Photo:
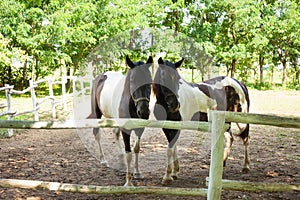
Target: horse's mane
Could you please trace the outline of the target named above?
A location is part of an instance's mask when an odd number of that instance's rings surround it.
[[[125,81],[124,86],[123,95],[126,95],[122,97],[126,97],[130,98],[130,88],[129,90],[130,86],[130,75],[132,71],[131,70],[130,68],[126,73],[125,76]]]
[[[160,91],[160,85],[157,83],[160,81],[158,81],[160,78],[160,73],[157,72],[161,69],[159,68],[158,68],[155,74],[154,79],[152,84],[152,88],[154,95],[159,95]]]

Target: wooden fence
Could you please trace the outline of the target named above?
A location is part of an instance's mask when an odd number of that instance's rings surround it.
[[[86,91],[90,89],[91,85],[93,79],[91,78],[80,77],[70,76],[64,76],[57,80],[53,79],[44,79],[33,82],[31,79],[29,82],[30,86],[22,91],[14,90],[14,85],[5,85],[5,87],[0,88],[0,91],[5,91],[6,100],[6,104],[4,103],[0,103],[0,109],[6,109],[6,111],[1,111],[0,116],[7,116],[8,120],[13,120],[14,117],[27,114],[32,112],[34,117],[33,117],[35,121],[39,121],[39,111],[43,105],[45,107],[45,103],[50,101],[51,107],[51,115],[53,119],[57,118],[57,105],[63,105],[64,112],[68,111],[67,107],[68,97],[75,97],[81,95],[82,98],[84,98]],[[14,110],[13,105],[13,100],[12,95],[20,95],[26,93],[30,93],[32,104],[32,109],[21,111]],[[41,99],[37,99],[36,90],[41,83],[46,83],[48,87],[49,94]],[[62,94],[60,98],[54,95],[53,86],[55,85],[60,85],[62,90],[61,92]],[[66,93],[66,85],[68,78],[72,84],[72,93]],[[8,135],[10,138],[13,134],[13,129],[8,129]],[[85,81],[89,83],[89,87],[85,87],[84,85]],[[79,83],[79,87],[76,86],[76,83]],[[25,107],[31,107],[26,105]]]
[[[283,117],[268,115],[219,111],[211,111],[209,114],[209,123],[204,122],[186,121],[179,122],[171,121],[142,120],[140,119],[112,119],[90,120],[81,120],[77,121],[71,120],[64,122],[58,122],[48,121],[44,122],[26,121],[0,121],[0,128],[37,129],[65,129],[72,128],[107,127],[118,127],[129,128],[148,127],[163,128],[182,129],[199,130],[206,131],[211,130],[212,134],[211,147],[211,156],[210,169],[208,181],[208,189],[202,188],[197,189],[193,188],[173,188],[151,187],[124,187],[108,186],[104,187],[100,186],[90,186],[49,182],[21,180],[9,179],[0,179],[0,187],[16,187],[27,188],[44,189],[60,191],[83,192],[87,193],[106,194],[165,194],[181,196],[183,195],[194,196],[207,196],[207,199],[212,200],[220,199],[222,189],[241,190],[253,191],[257,192],[262,191],[300,191],[300,184],[286,184],[256,183],[243,182],[239,181],[222,180],[223,162],[223,153],[224,131],[226,127],[225,122],[233,122],[259,124],[284,127],[287,128],[295,128],[300,129],[300,117]],[[250,186],[256,190],[247,190],[247,187],[240,187],[240,185],[246,186]]]

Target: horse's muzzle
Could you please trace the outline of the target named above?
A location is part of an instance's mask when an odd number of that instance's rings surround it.
[[[149,109],[145,110],[147,109],[143,110],[138,110],[137,113],[138,117],[142,119],[149,119],[150,114],[150,110]]]
[[[180,107],[180,103],[178,102],[176,106],[173,106],[169,105],[168,108],[169,112],[174,113],[179,111]]]

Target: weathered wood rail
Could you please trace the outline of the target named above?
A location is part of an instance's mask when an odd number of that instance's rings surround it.
[[[27,180],[5,179],[0,179],[0,187],[11,188],[16,187],[26,189],[35,189],[56,191],[65,192],[77,192],[89,194],[147,194],[164,195],[187,196],[206,196],[207,192],[207,189],[191,188],[177,188],[165,187],[143,186],[135,187],[113,186],[105,186],[87,185],[73,184],[54,182],[39,181]]]

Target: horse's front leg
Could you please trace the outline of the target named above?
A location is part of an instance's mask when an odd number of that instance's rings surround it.
[[[164,185],[169,185],[174,179],[172,177],[171,172],[172,174],[173,160],[174,150],[174,146],[170,148],[169,146],[167,149],[167,167],[166,172],[163,178],[162,183]]]
[[[177,152],[177,145],[174,145],[173,158],[173,168],[172,175],[171,175],[173,179],[176,179],[174,180],[178,179],[179,169],[179,162]]]
[[[133,186],[132,181],[131,183],[132,179],[132,174],[131,169],[130,165],[131,167],[132,156],[132,152],[126,152],[126,162],[127,166],[126,175],[126,184],[125,182],[124,186]]]
[[[130,131],[129,133],[122,130],[122,134],[125,148],[126,156],[126,164],[127,168],[126,173],[126,184],[125,182],[124,186],[133,186],[132,181],[131,183],[132,179],[131,164],[132,158],[132,154],[130,146]]]
[[[136,136],[135,144],[134,145],[135,161],[135,165],[134,178],[137,179],[142,179],[143,177],[140,172],[139,167],[139,160],[140,144],[140,137],[138,136]]]
[[[100,160],[101,164],[103,164],[107,166],[108,166],[108,164],[106,160],[105,159],[101,144],[101,133],[99,128],[93,128],[93,133],[96,141],[97,141],[99,149],[100,155]]]

